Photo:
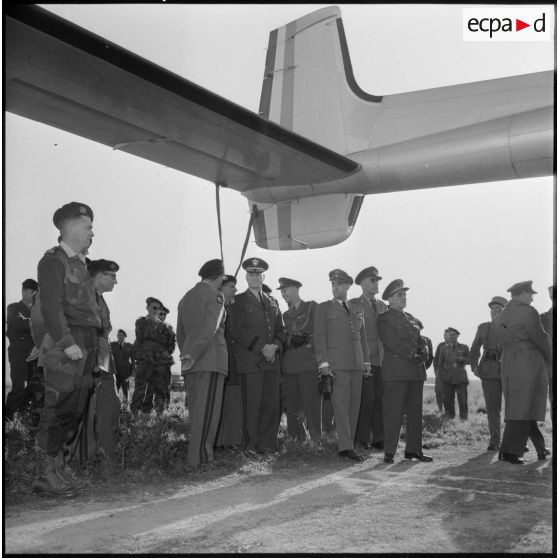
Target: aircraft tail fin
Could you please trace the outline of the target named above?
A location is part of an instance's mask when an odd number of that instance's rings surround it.
[[[354,78],[339,7],[332,6],[311,13],[271,32],[268,46],[259,112],[263,116],[275,122],[339,153],[346,154],[362,150],[367,148],[373,124],[379,113],[382,97],[367,94],[358,87]]]

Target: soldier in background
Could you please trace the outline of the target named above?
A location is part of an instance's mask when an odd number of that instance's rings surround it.
[[[443,401],[443,388],[442,375],[440,369],[440,357],[443,347],[447,346],[449,339],[449,332],[447,328],[443,333],[444,341],[439,343],[436,349],[433,360],[433,364],[435,375],[435,396],[439,412],[444,412]]]
[[[34,279],[26,279],[22,284],[22,299],[18,302],[9,304],[7,308],[7,324],[6,335],[10,343],[8,350],[8,358],[10,365],[11,390],[7,397],[5,405],[5,416],[6,420],[12,420],[16,411],[23,412],[26,402],[26,384],[28,384],[33,373],[33,363],[27,360],[33,350],[34,346],[30,328],[31,308],[39,285]]]
[[[245,292],[236,295],[235,302],[231,308],[231,335],[234,345],[237,372],[241,378],[243,398],[243,420],[244,446],[247,451],[261,453],[272,449],[277,437],[277,429],[280,413],[280,358],[285,337],[285,331],[279,307],[275,301],[262,292],[263,274],[268,268],[268,264],[260,258],[248,258],[241,264],[245,271],[248,288]]]
[[[548,292],[552,302],[551,307],[548,311],[541,314],[540,317],[544,328],[550,337],[551,345],[551,349],[553,349],[554,326],[554,316],[556,304],[556,285],[548,287]],[[556,411],[554,400],[554,389],[553,360],[552,355],[547,367],[547,373],[549,388],[549,399],[551,407],[551,416],[552,424],[554,427],[554,415]]]
[[[127,334],[123,329],[119,329],[117,333],[117,341],[111,343],[110,345],[115,367],[115,372],[116,388],[117,392],[122,388],[123,403],[127,405],[128,401],[129,379],[134,372],[135,365],[132,356],[132,344],[125,341]]]
[[[165,394],[165,408],[168,408],[170,401],[170,389],[172,381],[172,373],[171,369],[174,362],[174,360],[171,353],[171,360],[168,364],[166,373],[167,377],[167,386]],[[170,311],[169,309],[163,306],[159,312],[159,317],[162,322],[166,322],[166,318]],[[148,385],[147,397],[149,401],[152,396],[152,389]],[[174,336],[174,332],[171,325],[167,324],[170,329]]]
[[[240,380],[237,373],[233,344],[231,337],[231,306],[234,302],[237,279],[232,275],[225,275],[220,289],[224,297],[226,315],[225,320],[225,337],[228,355],[228,374],[225,380],[223,395],[223,402],[220,421],[215,443],[216,449],[237,448],[242,445],[243,438],[242,429],[242,393]]]
[[[545,460],[550,451],[545,447],[544,438],[538,427],[537,421],[545,421],[548,383],[546,369],[551,361],[551,345],[550,338],[544,330],[539,315],[531,305],[535,292],[532,287],[532,281],[524,281],[510,286],[511,299],[494,320],[497,340],[502,347],[501,370],[502,386],[505,402],[505,427],[500,448],[499,459],[514,464],[524,464],[523,456],[528,438],[532,440],[537,453],[538,460]]]
[[[364,327],[363,307],[347,301],[347,293],[354,280],[342,269],[335,269],[329,273],[332,289],[333,299],[319,304],[316,313],[314,325],[314,345],[320,376],[329,375],[334,377],[331,399],[334,413],[336,431],[338,439],[338,453],[340,457],[356,461],[364,461],[363,456],[354,450],[354,442],[360,407],[363,374],[368,376],[370,372],[369,350]]]
[[[460,419],[467,420],[468,416],[467,387],[468,383],[467,372],[464,365],[469,364],[469,350],[468,346],[457,341],[460,332],[452,326],[447,329],[449,337],[448,342],[441,350],[439,362],[439,368],[442,380],[444,399],[444,406],[446,415],[450,418],[455,418],[455,396],[457,395]]]
[[[494,326],[494,320],[507,303],[506,299],[496,295],[488,304],[490,311],[491,321],[479,325],[473,342],[471,346],[470,355],[471,368],[474,375],[481,379],[486,408],[490,437],[487,451],[498,451],[500,447],[501,417],[502,390],[501,383],[500,366],[501,348],[497,342]],[[483,347],[482,359],[480,352]]]
[[[48,250],[38,264],[38,281],[41,294],[41,313],[44,323],[45,334],[41,346],[42,357],[45,369],[45,404],[42,411],[36,438],[36,444],[42,460],[39,473],[33,484],[34,491],[51,495],[69,495],[79,490],[82,486],[64,466],[64,445],[75,436],[86,407],[89,391],[92,386],[92,372],[96,362],[97,338],[97,329],[102,327],[94,287],[86,266],[83,250],[88,249],[92,235],[93,212],[86,204],[72,202],[60,208],[54,213],[53,222],[61,232],[60,245]]]
[[[378,269],[372,266],[362,270],[355,278],[355,283],[361,287],[362,295],[358,298],[351,299],[351,302],[362,306],[364,314],[366,335],[369,348],[371,368],[371,375],[363,378],[361,401],[355,439],[356,445],[366,449],[372,448],[383,451],[384,440],[383,425],[383,386],[382,371],[383,347],[378,335],[377,324],[377,315],[387,311],[387,306],[381,301],[375,298],[379,288],[379,282],[382,278],[378,274]]]
[[[135,386],[130,408],[133,413],[140,411],[148,414],[154,407],[158,414],[163,412],[168,383],[168,368],[172,360],[172,354],[176,345],[176,337],[168,325],[161,321],[158,316],[159,311],[164,307],[160,300],[149,296],[146,300],[147,315],[139,318],[136,322],[135,327],[136,336],[133,348],[133,356],[136,361],[135,378]],[[153,395],[149,400],[146,396],[149,386]]]
[[[287,428],[289,436],[302,441],[307,439],[306,428],[312,441],[316,444],[321,441],[321,397],[318,386],[318,378],[316,372],[316,362],[313,341],[314,317],[317,304],[313,301],[306,302],[300,299],[299,288],[303,286],[299,281],[281,277],[279,281],[279,289],[289,308],[283,315],[286,331],[286,342],[282,365],[283,382],[287,417]]]

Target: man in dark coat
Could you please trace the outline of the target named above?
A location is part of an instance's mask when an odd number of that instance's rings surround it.
[[[116,372],[115,371],[116,388],[118,392],[122,388],[123,399],[123,403],[128,403],[129,379],[134,372],[134,361],[132,355],[132,344],[125,341],[127,334],[123,329],[119,329],[117,333],[117,341],[111,343],[110,345]]]
[[[494,326],[494,319],[507,303],[506,299],[495,295],[489,303],[491,322],[485,322],[479,325],[473,342],[471,346],[470,355],[471,368],[475,376],[481,379],[490,435],[487,451],[498,451],[500,446],[501,418],[501,405],[502,395],[500,369],[501,348],[497,342]],[[481,359],[481,348],[484,348]]]
[[[383,372],[384,388],[383,408],[384,412],[384,463],[393,463],[398,444],[403,414],[406,412],[406,435],[405,458],[428,462],[432,461],[432,457],[422,454],[422,412],[423,386],[426,379],[425,363],[428,359],[428,351],[426,343],[420,334],[421,325],[418,319],[403,310],[406,306],[406,292],[408,288],[401,279],[396,279],[387,286],[382,295],[383,300],[389,301],[388,312],[378,315],[378,332],[384,346]]]
[[[26,385],[29,381],[33,372],[33,364],[27,360],[34,347],[34,344],[30,329],[31,309],[39,285],[34,279],[26,279],[22,284],[22,299],[18,302],[9,304],[7,308],[7,326],[6,335],[10,343],[8,350],[8,357],[10,365],[10,376],[12,385],[5,404],[5,418],[12,421],[15,411],[23,411],[26,401]]]
[[[271,449],[276,441],[280,409],[280,358],[285,338],[285,331],[278,303],[262,292],[263,274],[268,268],[268,264],[260,258],[248,258],[241,264],[245,271],[248,288],[245,292],[236,295],[235,302],[231,308],[231,336],[234,348],[237,372],[241,378],[243,398],[243,428],[245,450],[252,452],[263,453]]]
[[[338,452],[340,457],[361,462],[364,458],[353,448],[360,407],[363,375],[369,376],[371,370],[368,344],[365,329],[362,305],[347,301],[347,293],[354,280],[342,269],[335,269],[329,273],[332,289],[333,299],[319,304],[316,313],[314,325],[314,344],[320,376],[329,375],[334,377],[331,398],[338,441]]]
[[[546,367],[551,361],[551,343],[549,335],[545,332],[539,315],[531,305],[535,292],[532,287],[532,281],[524,281],[510,286],[511,299],[494,320],[497,340],[502,347],[501,369],[502,385],[505,403],[505,427],[500,450],[499,459],[514,464],[524,464],[523,456],[528,438],[533,441],[539,460],[545,460],[548,453],[543,436],[538,427],[537,421],[544,421],[546,414],[548,381]]]

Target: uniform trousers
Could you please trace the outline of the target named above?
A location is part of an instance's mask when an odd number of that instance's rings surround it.
[[[284,374],[282,378],[286,405],[287,427],[289,436],[299,440],[306,440],[305,425],[308,430],[311,439],[317,443],[321,438],[321,395],[319,391],[319,378],[315,370],[308,370],[297,374]]]
[[[454,419],[456,415],[455,408],[455,394],[457,396],[460,418],[467,421],[468,415],[467,390],[467,384],[453,384],[442,380],[443,388],[445,414]]]
[[[335,428],[334,421],[333,409],[330,397],[322,396],[322,432],[333,432]]]
[[[406,441],[405,452],[422,453],[422,416],[423,390],[424,380],[391,380],[384,382],[383,412],[384,416],[384,452],[395,455],[398,445],[403,415],[406,411]]]
[[[537,421],[513,420],[506,420],[502,441],[500,448],[501,452],[511,454],[517,456],[523,456],[528,439],[530,438],[538,454],[545,450],[545,443],[544,438],[538,427]]]
[[[264,371],[256,373],[240,374],[242,390],[243,408],[243,423],[244,445],[245,449],[263,452],[271,448],[276,441],[280,416],[280,371]]]
[[[439,372],[435,371],[435,382],[434,386],[436,402],[438,407],[438,411],[443,411],[444,408],[443,403],[444,399],[443,392],[443,383]]]
[[[97,332],[95,327],[82,327],[70,326],[70,332],[76,343],[82,351],[83,357],[77,360],[70,360],[61,348],[55,346],[45,352],[44,359],[45,389],[45,403],[41,413],[36,439],[39,448],[50,456],[56,457],[64,443],[76,438],[83,425],[83,420],[93,385],[92,376],[92,370],[95,363],[95,355],[97,344]]]
[[[189,465],[194,466],[213,461],[213,449],[220,418],[223,390],[225,375],[214,371],[210,372],[201,371],[184,373],[184,381],[188,397],[188,407],[190,426],[190,434],[187,459]]]
[[[501,433],[501,420],[502,390],[501,381],[498,377],[497,379],[481,379],[486,408],[490,437],[490,445],[499,446]]]
[[[161,364],[152,363],[142,360],[138,360],[136,364],[135,375],[135,386],[130,406],[130,410],[133,412],[140,410],[146,413],[150,413],[154,405],[158,413],[163,412],[168,386],[168,364],[159,363]]]
[[[359,414],[361,397],[363,372],[360,370],[334,370],[335,380],[331,395],[331,401],[333,409],[336,430],[338,442],[338,451],[350,450],[354,449],[354,441]]]
[[[115,375],[116,388],[117,394],[122,389],[122,393],[125,400],[128,400],[129,384],[129,377],[124,378],[124,377],[118,374],[118,371]]]
[[[10,365],[10,376],[12,385],[5,404],[6,414],[7,418],[12,419],[15,411],[22,411],[27,402],[26,383],[27,385],[33,372],[33,363],[26,361],[33,347],[33,343],[21,347],[10,345],[8,348],[8,357]]]
[[[373,377],[363,378],[361,401],[359,415],[356,432],[355,441],[366,443],[382,443],[384,439],[383,410],[383,380],[381,370],[375,372]]]
[[[223,395],[223,401],[220,421],[217,433],[215,446],[239,446],[243,444],[242,425],[242,389],[240,384],[231,384],[225,381]]]

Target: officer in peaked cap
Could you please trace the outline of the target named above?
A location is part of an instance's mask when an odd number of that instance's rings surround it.
[[[387,307],[382,301],[375,299],[379,289],[378,282],[382,279],[376,267],[372,266],[365,268],[358,273],[354,282],[361,287],[362,293],[360,297],[351,299],[353,303],[361,305],[364,313],[365,329],[370,353],[371,375],[363,379],[360,412],[356,432],[355,443],[365,449],[372,448],[382,450],[384,442],[383,409],[383,381],[381,368],[383,356],[383,347],[378,335],[377,322],[377,316],[387,311]]]
[[[149,297],[146,299],[146,303],[148,311],[152,310],[154,315],[156,315],[161,309],[164,306],[162,302],[158,299],[154,297]],[[152,306],[152,308],[151,309],[148,307]]]
[[[61,224],[67,219],[80,217],[84,216],[89,218],[93,223],[93,211],[88,205],[77,202],[71,202],[59,208],[55,212],[53,216],[53,222],[57,229],[61,229]]]
[[[354,280],[342,269],[334,269],[328,274],[332,285],[333,299],[319,304],[317,308],[314,327],[314,344],[320,376],[334,375],[335,379],[333,385],[331,397],[335,420],[335,426],[338,438],[339,457],[361,462],[364,458],[353,448],[360,407],[363,374],[370,374],[369,348],[365,332],[363,311],[361,306],[347,301],[347,291]]]
[[[164,322],[165,321],[168,314],[169,314],[170,310],[164,306],[162,306],[158,313],[158,316],[160,320]]]
[[[494,319],[507,303],[505,297],[494,296],[488,304],[490,311],[491,321],[482,323],[478,326],[477,331],[470,350],[470,363],[473,374],[481,379],[482,386],[490,435],[487,451],[498,451],[500,446],[501,432],[501,411],[502,395],[500,366],[501,348],[497,342],[494,325]],[[481,348],[483,349],[481,358]]]
[[[282,277],[280,278],[279,279],[279,287],[275,290],[280,290],[286,287],[294,287],[298,288],[302,287],[302,283],[296,280]]]
[[[384,384],[383,407],[384,429],[384,463],[393,463],[398,444],[403,413],[406,412],[406,435],[405,458],[427,462],[432,461],[432,457],[422,454],[422,413],[423,385],[426,378],[425,364],[429,359],[427,343],[420,334],[421,324],[419,320],[409,313],[403,311],[407,302],[406,293],[408,289],[400,278],[390,282],[381,297],[389,302],[388,311],[378,316],[377,321],[379,335],[384,347],[382,370]]]
[[[89,272],[92,277],[99,273],[106,273],[113,274],[119,271],[119,265],[115,262],[110,260],[100,259],[98,260],[93,260],[89,262],[87,267]]]
[[[502,347],[501,368],[502,388],[505,401],[505,426],[500,449],[499,459],[514,464],[522,464],[526,441],[530,438],[534,445],[539,460],[545,460],[548,453],[544,443],[544,438],[537,425],[537,421],[544,421],[546,413],[548,382],[546,367],[551,365],[552,357],[551,339],[544,329],[538,312],[531,306],[534,292],[531,281],[523,281],[510,287],[511,299],[494,320],[497,340]]]
[[[247,403],[243,406],[244,446],[248,451],[264,452],[271,449],[276,440],[280,411],[280,358],[285,338],[285,331],[278,303],[262,291],[263,279],[263,272],[268,269],[268,264],[260,258],[247,258],[242,265],[246,272],[247,290],[236,295],[234,303],[231,307],[231,335],[234,345],[237,372],[241,378],[244,401]]]

